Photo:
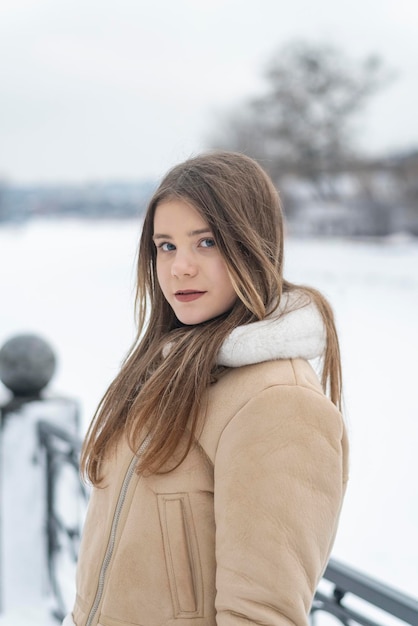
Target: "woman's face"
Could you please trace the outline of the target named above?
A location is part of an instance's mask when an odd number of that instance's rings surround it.
[[[207,223],[195,208],[181,199],[165,200],[158,204],[155,211],[153,239],[157,249],[157,278],[164,296],[172,308],[178,320],[187,325],[198,324],[211,319],[231,309],[237,298],[227,271],[226,266]]]

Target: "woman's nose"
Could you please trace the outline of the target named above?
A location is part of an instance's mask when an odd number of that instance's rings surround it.
[[[177,252],[172,264],[171,272],[174,277],[191,276],[195,276],[197,273],[197,267],[195,262],[191,253],[178,251]]]

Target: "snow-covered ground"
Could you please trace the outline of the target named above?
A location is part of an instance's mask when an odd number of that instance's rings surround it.
[[[317,287],[327,295],[334,307],[341,340],[345,387],[345,413],[351,440],[351,478],[334,551],[334,557],[414,596],[418,597],[418,398],[417,394],[418,314],[418,242],[399,239],[381,243],[330,240],[291,240],[287,241],[286,274],[288,279]],[[58,355],[59,367],[51,386],[55,392],[80,399],[82,407],[82,426],[84,430],[103,392],[115,374],[134,336],[133,299],[136,245],[140,229],[139,220],[116,222],[39,221],[19,226],[3,226],[0,230],[0,347],[12,335],[27,332],[37,333],[49,342]],[[45,624],[45,620],[16,615],[12,618],[0,617],[0,625]],[[0,402],[8,398],[5,389],[0,387]]]

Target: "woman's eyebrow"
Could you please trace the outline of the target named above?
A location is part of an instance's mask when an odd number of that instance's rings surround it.
[[[165,234],[153,234],[152,238],[153,240],[160,239],[170,239],[173,238],[169,235]]]
[[[191,231],[190,231],[186,234],[190,237],[202,234],[207,234],[207,233],[211,234],[212,231],[207,227],[204,228]]]
[[[195,230],[187,232],[187,237],[191,237],[202,234],[207,234],[205,233],[211,234],[212,231],[208,228],[206,227],[204,228]],[[152,238],[155,240],[158,239],[172,239],[172,236],[168,234],[159,233],[155,233]]]

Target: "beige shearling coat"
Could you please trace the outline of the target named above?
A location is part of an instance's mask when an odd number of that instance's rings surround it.
[[[198,441],[182,464],[170,473],[144,477],[135,472],[135,457],[123,441],[105,468],[104,487],[93,490],[83,535],[77,573],[77,594],[72,616],[65,622],[83,626],[237,626],[251,623],[276,626],[305,625],[316,587],[328,560],[335,536],[347,479],[347,442],[344,424],[339,412],[323,393],[314,371],[306,360],[298,358],[266,361],[228,369],[210,389],[205,425]],[[260,336],[254,345],[248,337],[240,344],[246,354],[262,342]],[[323,330],[321,326],[316,333],[318,346],[323,346]],[[235,343],[235,357],[240,347]]]

